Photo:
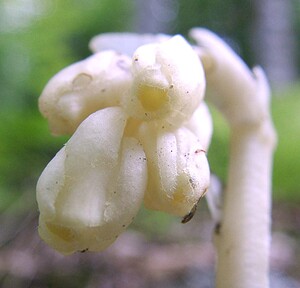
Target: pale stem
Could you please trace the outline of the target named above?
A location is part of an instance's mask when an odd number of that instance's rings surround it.
[[[228,123],[231,131],[230,158],[227,186],[224,196],[224,201],[219,222],[216,231],[217,265],[216,288],[269,288],[269,255],[271,235],[271,182],[273,149],[276,143],[276,134],[272,123],[269,105],[270,96],[269,85],[262,69],[257,67],[251,71],[245,64],[223,40],[213,33],[205,29],[199,28],[193,28],[190,33],[200,49],[199,55],[203,62],[206,73],[207,86],[211,101],[221,112]]]
[[[256,127],[245,127],[233,128],[231,132],[231,140],[229,172],[227,187],[224,197],[222,220],[221,219],[220,227],[216,233],[216,244],[218,256],[216,286],[218,288],[264,288],[269,287],[269,263],[270,237],[271,192],[271,181],[272,159],[274,139],[273,126],[267,121]]]

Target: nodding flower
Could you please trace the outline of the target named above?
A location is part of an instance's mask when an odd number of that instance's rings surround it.
[[[209,112],[204,102],[205,80],[202,64],[191,46],[180,35],[161,39],[138,47],[131,57],[111,50],[98,51],[88,58],[66,68],[53,77],[46,86],[40,98],[39,104],[42,114],[48,119],[51,131],[55,134],[72,134],[71,138],[47,166],[37,182],[37,200],[40,212],[39,225],[39,233],[42,239],[55,249],[64,254],[70,254],[76,251],[101,251],[110,245],[126,228],[132,222],[143,202],[147,208],[162,211],[182,217],[186,220],[192,216],[199,200],[205,193],[209,185],[210,173],[206,155],[212,132],[212,125]]]

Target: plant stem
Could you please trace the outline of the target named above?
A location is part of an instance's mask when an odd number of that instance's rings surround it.
[[[271,178],[273,152],[276,141],[276,134],[272,123],[269,105],[270,96],[269,85],[263,70],[257,66],[251,71],[232,49],[220,37],[205,29],[195,28],[189,33],[200,49],[199,54],[205,68],[209,98],[214,105],[218,108],[228,122],[231,132],[230,158],[227,188],[225,192],[221,218],[216,234],[216,245],[218,254],[216,288],[269,288],[269,254],[271,234],[270,228],[271,220]]]
[[[224,198],[221,226],[216,235],[216,243],[218,255],[216,287],[221,288],[232,288],[237,287],[250,288],[264,288],[269,287],[269,250],[270,246],[271,180],[272,158],[274,133],[271,124],[267,122],[255,127],[236,127],[232,129],[231,140],[229,172],[227,187]]]

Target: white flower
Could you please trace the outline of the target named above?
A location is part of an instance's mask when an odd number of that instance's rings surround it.
[[[92,38],[89,44],[90,49],[95,53],[106,50],[113,50],[119,53],[125,54],[131,56],[137,48],[143,45],[154,43],[160,43],[170,39],[171,36],[164,34],[139,34],[127,32],[121,33],[104,33],[96,36]]]
[[[74,132],[78,126],[87,116],[96,111],[107,107],[119,105],[123,91],[129,89],[132,77],[130,72],[131,60],[128,56],[119,54],[113,51],[104,51],[93,55],[62,70],[52,78],[46,86],[39,100],[39,108],[43,115],[48,119],[51,130],[53,134],[69,134]]]
[[[83,250],[98,251],[105,249],[131,223],[144,200],[146,207],[184,217],[184,223],[191,218],[199,200],[205,193],[209,184],[209,169],[205,153],[208,148],[212,131],[211,119],[207,108],[203,102],[205,82],[203,69],[198,57],[189,44],[180,35],[158,44],[148,44],[137,49],[129,65],[128,57],[111,51],[103,51],[65,69],[54,77],[45,88],[40,100],[40,108],[49,121],[53,133],[75,132],[66,145],[58,153],[45,169],[37,184],[37,199],[40,211],[39,233],[46,242],[57,250],[65,254]],[[106,89],[107,93],[103,93],[102,89]]]
[[[112,243],[117,237],[131,222],[139,209],[142,202],[147,181],[147,170],[144,151],[136,139],[123,136],[126,123],[126,116],[120,108],[115,107],[101,110],[91,115],[82,123],[68,142],[58,153],[45,169],[38,182],[37,189],[37,200],[39,204],[40,214],[39,233],[43,239],[57,250],[65,254],[83,250],[97,251],[102,250]]]
[[[174,131],[169,131],[163,132],[163,128],[158,130],[150,124],[146,124],[142,127],[141,138],[148,162],[148,184],[145,196],[145,204],[146,208],[162,211],[183,217],[189,213],[198,202],[205,194],[209,185],[209,168],[205,152],[201,144],[194,134],[185,127],[179,128]]]
[[[124,99],[124,106],[129,115],[135,118],[147,121],[152,120],[162,120],[179,127],[183,122],[188,120],[199,105],[204,96],[205,85],[204,72],[199,59],[197,55],[189,44],[180,36],[176,36],[162,43],[144,45],[137,49],[133,56],[132,72],[133,74],[133,84],[131,90]]]

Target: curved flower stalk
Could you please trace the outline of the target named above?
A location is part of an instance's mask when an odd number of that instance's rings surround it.
[[[272,158],[276,137],[271,118],[269,108],[270,93],[268,84],[262,69],[257,67],[250,71],[238,56],[216,35],[204,29],[196,28],[191,31],[191,35],[200,48],[200,56],[203,60],[206,73],[208,92],[211,101],[217,106],[229,123],[231,130],[231,138],[230,159],[227,188],[225,192],[221,219],[216,234],[216,244],[218,253],[216,286],[221,288],[236,288],[240,287],[249,288],[264,288],[269,287],[269,260],[271,212],[271,180]]]
[[[103,51],[58,73],[47,85],[40,99],[40,108],[49,121],[53,133],[75,132],[68,142],[48,165],[40,177],[37,187],[37,199],[40,211],[39,231],[42,238],[55,249],[65,254],[83,250],[98,251],[105,249],[131,223],[143,200],[148,207],[184,217],[185,222],[191,218],[198,201],[206,192],[209,182],[209,169],[205,153],[208,147],[212,131],[210,115],[202,100],[205,86],[204,72],[200,61],[190,45],[181,36],[176,36],[165,42],[145,45],[137,49],[130,65],[127,57],[111,51]],[[110,94],[100,93],[104,85]],[[119,61],[123,62],[122,69],[118,66]]]

